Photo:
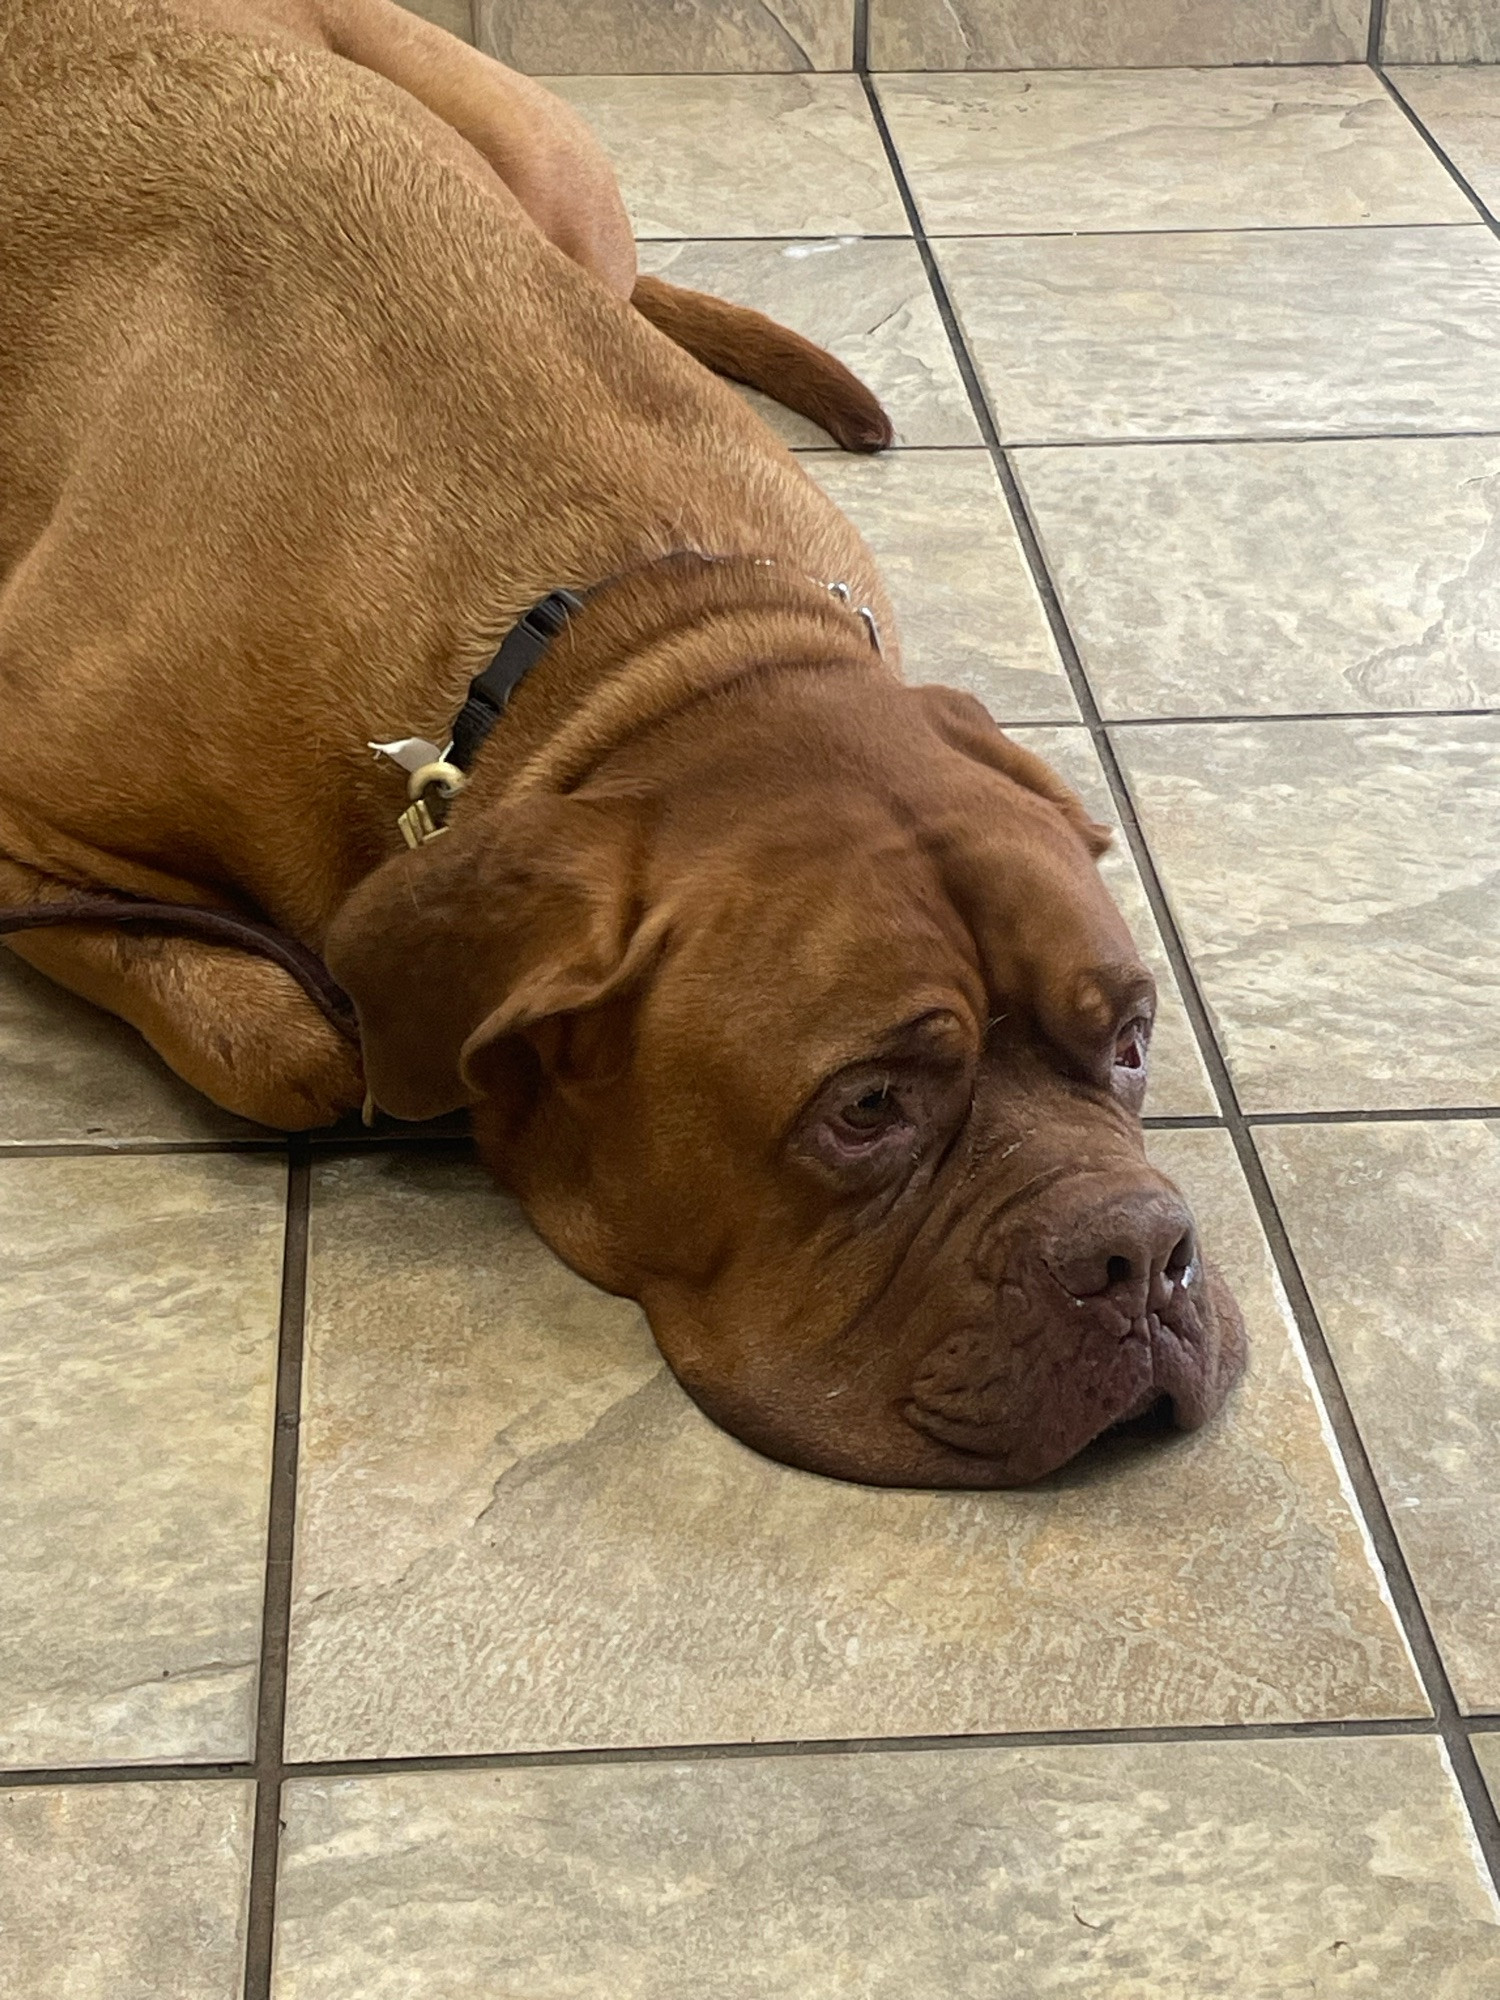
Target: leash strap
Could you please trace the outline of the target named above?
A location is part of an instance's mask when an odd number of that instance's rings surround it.
[[[446,753],[417,739],[372,747],[411,767],[410,805],[399,821],[409,846],[415,847],[445,831],[440,803],[436,817],[429,804],[429,793],[445,801],[461,789],[473,759],[505,711],[515,691],[588,599],[607,586],[603,583],[580,595],[560,587],[534,604],[513,627],[488,665],[471,681]],[[0,936],[44,928],[136,928],[195,936],[248,951],[276,963],[294,979],[322,1015],[344,1036],[357,1043],[360,1036],[354,1006],[314,951],[273,926],[214,908],[117,896],[90,896],[0,907]],[[822,585],[865,621],[873,648],[882,651],[879,628],[869,607],[854,606],[846,583]],[[736,560],[684,550],[671,552],[663,561],[690,560],[717,563]],[[747,558],[758,565],[772,566],[767,558]]]
[[[213,908],[112,896],[89,896],[25,905],[0,906],[0,935],[53,927],[141,928],[190,935],[249,951],[283,967],[332,1026],[352,1042],[360,1039],[353,1004],[313,950],[274,927]]]

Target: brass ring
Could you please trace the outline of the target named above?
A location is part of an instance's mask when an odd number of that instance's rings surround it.
[[[412,774],[408,782],[408,798],[414,803],[421,799],[429,787],[437,785],[445,798],[451,798],[463,789],[466,783],[466,775],[459,767],[444,760],[439,760],[421,766]]]

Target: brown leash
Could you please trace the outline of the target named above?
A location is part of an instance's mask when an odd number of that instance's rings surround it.
[[[356,1044],[360,1035],[353,1004],[313,950],[271,926],[213,908],[95,895],[36,904],[0,906],[0,935],[49,927],[138,928],[191,935],[252,952],[281,966],[297,983],[332,1026]]]

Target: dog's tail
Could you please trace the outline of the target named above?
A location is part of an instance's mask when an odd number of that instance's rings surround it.
[[[893,425],[875,396],[845,366],[820,347],[756,311],[668,283],[654,276],[641,276],[635,286],[631,301],[646,319],[714,372],[758,389],[822,427],[846,450],[870,454],[893,443]]]

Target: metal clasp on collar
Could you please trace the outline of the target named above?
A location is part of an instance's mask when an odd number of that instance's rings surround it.
[[[410,804],[399,816],[397,823],[408,847],[413,850],[448,831],[443,816],[447,803],[463,789],[466,783],[465,774],[455,765],[441,758],[418,767],[409,778],[407,790]],[[435,793],[436,799],[430,803],[428,793]]]
[[[851,588],[845,581],[826,583],[825,588],[865,622],[873,647],[877,654],[883,657],[883,642],[878,622],[872,609],[867,605],[853,605]]]

